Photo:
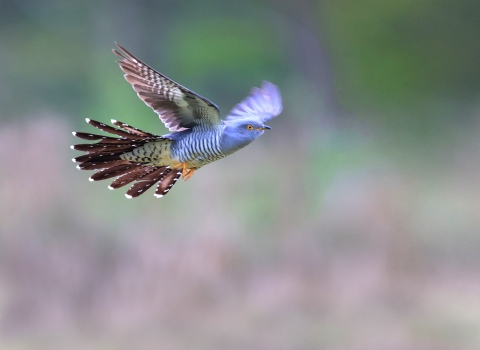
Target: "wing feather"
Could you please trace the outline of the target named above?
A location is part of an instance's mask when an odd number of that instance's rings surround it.
[[[280,114],[283,108],[281,95],[277,86],[269,82],[264,81],[261,88],[253,88],[249,95],[232,109],[226,118],[226,120],[247,117],[258,117],[263,122],[273,118]]]
[[[114,49],[113,52],[121,58],[118,62],[125,74],[125,78],[132,86],[142,100],[158,114],[160,119],[170,131],[179,131],[187,129],[201,123],[217,124],[221,124],[219,109],[214,103],[177,83],[152,68],[134,56],[117,43],[119,50]]]

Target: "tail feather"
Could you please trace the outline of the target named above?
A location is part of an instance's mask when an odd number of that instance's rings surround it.
[[[86,119],[87,123],[105,132],[113,134],[125,138],[142,140],[145,137],[131,132],[120,130],[94,120],[88,119]]]
[[[148,142],[166,140],[166,138],[149,133],[115,120],[111,121],[118,129],[93,120],[87,119],[87,123],[103,131],[120,137],[114,137],[74,131],[73,135],[81,139],[98,142],[89,144],[81,144],[73,145],[72,149],[87,153],[72,160],[78,163],[77,168],[81,170],[99,170],[90,177],[90,181],[98,181],[111,178],[115,178],[109,187],[111,189],[116,189],[135,182],[126,193],[127,198],[137,197],[159,182],[154,196],[161,197],[167,193],[181,175],[181,171],[174,170],[166,166],[155,166],[146,161],[136,162],[122,159],[122,155],[144,145]]]
[[[132,139],[118,138],[105,137],[100,141],[97,143],[104,144],[129,144],[134,141]],[[148,141],[155,140],[157,139],[146,139],[142,141]],[[134,140],[137,142],[139,142],[139,140]]]
[[[140,179],[144,176],[149,174],[154,171],[157,167],[149,166],[142,166],[138,168],[119,177],[113,181],[109,187],[109,188],[114,189],[116,189],[124,186],[132,182]]]
[[[127,144],[133,141],[129,138],[117,138],[100,135],[90,133],[78,132],[73,132],[73,135],[81,139],[87,140],[91,141],[100,140],[99,143],[112,143],[114,144],[123,143]],[[146,141],[150,141],[162,139],[162,137],[151,134],[148,134],[148,136],[145,136],[143,140]],[[116,123],[120,123],[122,122],[118,122]]]
[[[79,132],[72,132],[73,135],[81,139],[88,140],[100,140],[108,137],[89,133]]]
[[[73,145],[71,148],[75,150],[82,151],[89,153],[110,152],[128,152],[134,149],[138,145],[132,143],[128,144],[119,144],[98,143],[96,144],[81,144]]]
[[[90,163],[103,162],[107,161],[120,160],[121,151],[120,153],[108,152],[100,152],[98,153],[88,154],[74,158],[73,160],[76,162],[83,163],[89,162]]]
[[[122,164],[109,167],[93,174],[90,178],[90,180],[97,181],[108,179],[114,177],[118,177],[125,174],[133,171],[141,167],[142,166],[138,165],[130,163],[131,164]]]
[[[155,170],[151,173],[142,177],[141,180],[144,181],[148,181],[155,180],[155,182],[156,182],[162,179],[169,171],[170,167],[166,166],[162,167],[160,167]]]
[[[91,141],[100,140],[98,143],[107,144],[127,144],[133,141],[131,139],[121,138],[117,138],[100,135],[88,133],[76,132],[71,133],[78,138]]]
[[[159,198],[162,197],[167,194],[180,177],[182,173],[181,171],[176,170],[172,170],[167,174],[166,174],[162,180],[161,180],[157,186],[155,193],[155,197]]]
[[[106,169],[114,166],[130,164],[130,162],[123,160],[115,160],[111,161],[103,161],[94,163],[90,163],[88,162],[77,165],[78,170],[93,170]]]
[[[130,188],[126,193],[127,198],[134,198],[139,196],[152,187],[156,182],[161,181],[163,177],[164,177],[172,170],[166,167],[158,168],[151,173],[143,177],[132,186]]]
[[[111,119],[111,123],[131,133],[145,137],[157,137],[156,135],[149,133],[134,127],[122,122]]]

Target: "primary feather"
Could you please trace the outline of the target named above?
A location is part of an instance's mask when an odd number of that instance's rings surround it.
[[[249,95],[232,109],[226,118],[226,120],[231,120],[237,118],[258,118],[259,121],[265,122],[280,114],[283,108],[280,92],[277,86],[269,82],[264,81],[261,88],[254,87]]]
[[[181,131],[203,122],[213,124],[220,124],[220,113],[218,108],[214,103],[177,83],[152,68],[134,56],[121,46],[117,44],[119,51],[114,49],[113,52],[122,59],[118,61],[120,67],[125,73],[125,78],[132,86],[142,100],[158,114],[161,120],[170,131]]]

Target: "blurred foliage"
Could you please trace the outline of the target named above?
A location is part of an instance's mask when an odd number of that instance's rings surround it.
[[[423,103],[446,99],[467,101],[477,98],[480,87],[480,68],[478,64],[480,45],[480,24],[477,19],[480,12],[480,2],[470,0],[455,2],[448,1],[414,0],[398,2],[373,0],[355,1],[326,1],[322,17],[328,24],[323,27],[329,34],[329,45],[332,51],[334,66],[340,79],[338,85],[342,87],[342,100],[350,106],[359,106],[370,110],[376,107],[391,108],[392,104],[416,108]]]
[[[289,46],[294,46],[299,25],[309,29],[309,23],[299,23],[298,16],[303,13],[289,4],[280,2],[276,13],[253,3],[225,5],[213,0],[200,4],[181,6],[169,1],[150,4],[146,2],[114,4],[107,1],[95,2],[85,0],[65,3],[52,0],[37,3],[32,1],[3,2],[0,39],[4,48],[1,56],[7,68],[2,70],[2,92],[3,118],[18,114],[19,107],[27,114],[42,108],[54,108],[76,119],[79,114],[105,114],[132,114],[140,105],[120,82],[121,78],[107,50],[116,39],[148,62],[184,84],[226,103],[223,109],[227,109],[253,84],[258,84],[260,79],[271,79],[286,85],[304,68],[296,66],[292,60],[297,53],[289,52]],[[327,1],[317,3],[302,1],[303,6],[314,11],[314,29],[326,40],[335,83],[335,92],[343,108],[376,123],[388,123],[388,118],[394,118],[391,128],[401,118],[421,127],[422,123],[434,123],[445,102],[471,105],[475,103],[480,87],[480,69],[478,65],[480,24],[477,20],[480,9],[479,1],[465,0],[459,2],[422,0],[397,2],[372,0],[356,1]],[[330,82],[313,81],[309,84],[321,86]],[[400,112],[385,114],[394,108]]]

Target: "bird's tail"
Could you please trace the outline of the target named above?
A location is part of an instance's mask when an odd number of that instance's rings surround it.
[[[81,132],[73,132],[74,136],[86,140],[99,142],[93,143],[72,145],[72,149],[85,152],[87,154],[71,159],[78,164],[77,168],[81,170],[100,170],[92,175],[89,180],[94,181],[116,178],[108,188],[113,190],[134,182],[126,194],[127,198],[137,197],[158,183],[155,193],[155,197],[161,197],[169,191],[181,175],[181,171],[167,166],[157,166],[143,162],[134,162],[122,159],[122,155],[151,142],[166,140],[164,137],[152,134],[112,119],[112,123],[120,129],[86,118],[87,123],[105,132],[120,137],[113,137]]]

